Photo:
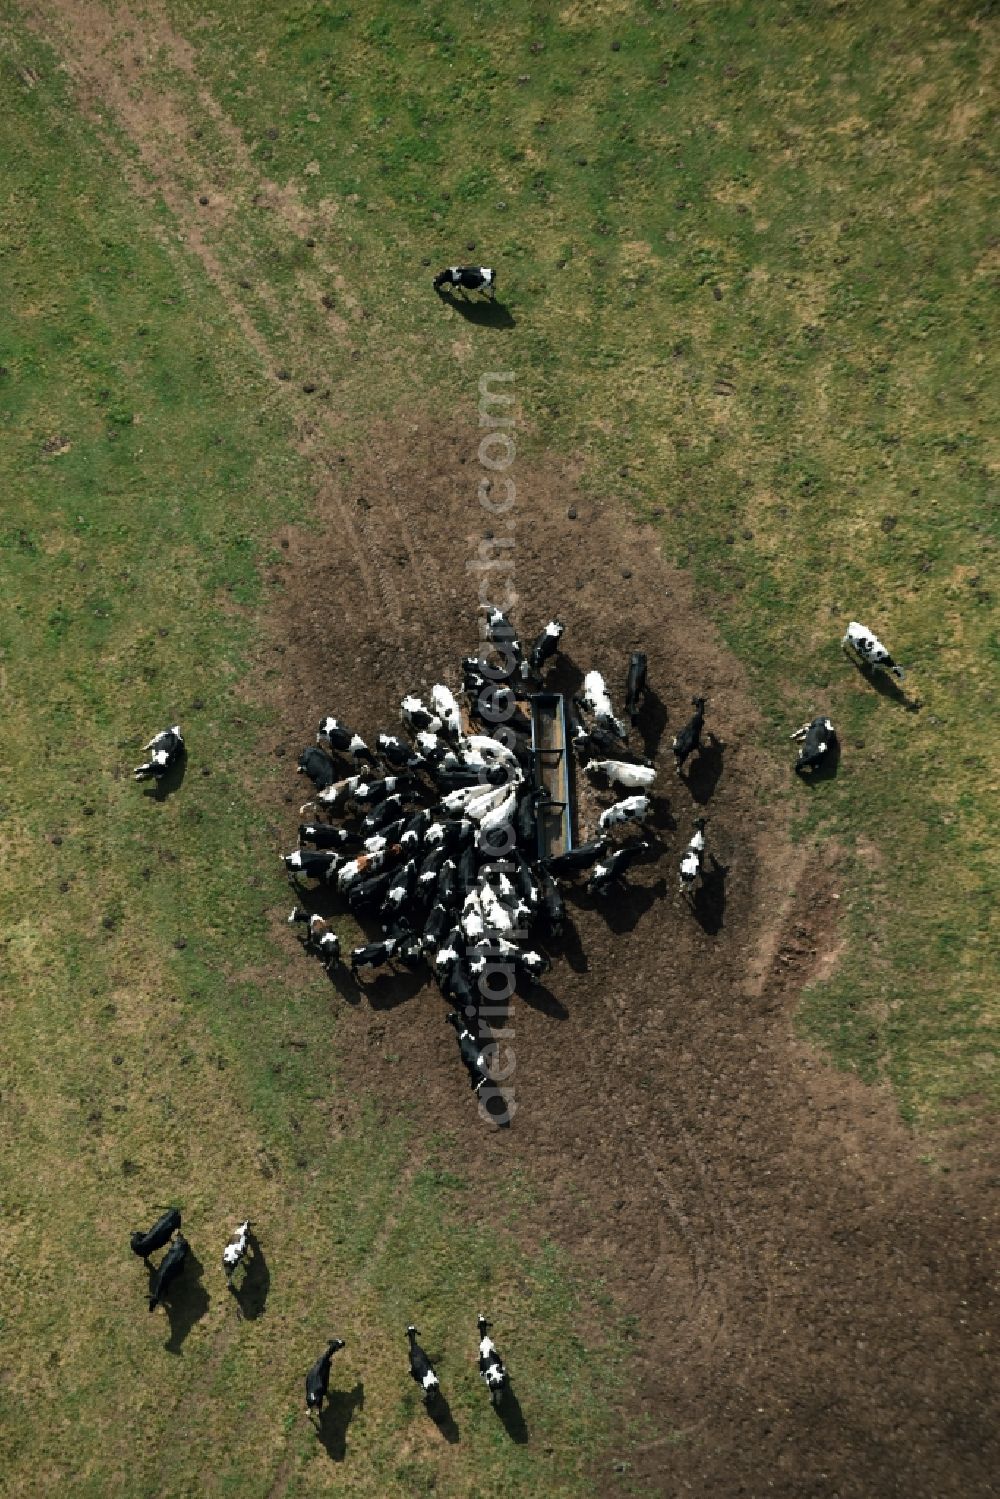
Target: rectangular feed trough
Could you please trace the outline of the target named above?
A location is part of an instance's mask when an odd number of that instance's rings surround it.
[[[537,819],[539,857],[544,858],[568,851],[573,847],[572,809],[565,704],[562,694],[541,693],[530,696],[533,749],[536,783],[545,794],[539,802]]]

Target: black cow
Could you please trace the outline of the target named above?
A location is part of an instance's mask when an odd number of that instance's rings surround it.
[[[130,1236],[130,1246],[133,1252],[144,1260],[148,1259],[149,1255],[169,1242],[174,1233],[181,1228],[181,1212],[177,1207],[171,1207],[162,1215],[146,1233],[135,1231]]]
[[[699,749],[706,702],[705,697],[694,697],[691,702],[695,708],[695,713],[674,738],[672,742],[672,748],[675,759],[677,774],[680,775],[686,761],[694,751]]]
[[[589,868],[601,857],[607,845],[607,839],[602,837],[575,846],[561,854],[550,856],[541,862],[552,874],[561,874]]]
[[[631,863],[651,847],[647,840],[638,840],[615,849],[609,856],[595,865],[586,887],[589,894],[594,895],[607,893],[612,885],[622,877]]]
[[[337,772],[331,759],[323,750],[315,746],[310,746],[303,750],[299,758],[297,768],[298,773],[306,775],[318,791],[323,791],[337,782]]]
[[[625,709],[632,723],[637,722],[639,698],[646,696],[648,690],[647,679],[647,655],[642,652],[633,652],[630,656],[626,684],[626,698]]]
[[[308,1412],[314,1412],[321,1417],[323,1401],[327,1398],[332,1360],[335,1353],[345,1347],[344,1339],[334,1338],[329,1342],[325,1351],[308,1371],[306,1378],[306,1403]]]
[[[154,1276],[150,1290],[149,1303],[149,1311],[153,1312],[158,1304],[163,1300],[169,1287],[180,1274],[189,1248],[187,1240],[178,1232]]]

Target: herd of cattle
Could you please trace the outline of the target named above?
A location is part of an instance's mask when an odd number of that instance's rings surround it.
[[[151,1254],[169,1245],[167,1252],[151,1276],[148,1307],[151,1312],[165,1299],[168,1289],[182,1273],[189,1249],[188,1242],[181,1233],[181,1211],[171,1206],[146,1232],[136,1231],[130,1235],[130,1248],[148,1267]],[[491,1325],[481,1313],[477,1318],[479,1371],[495,1407],[500,1408],[509,1384],[508,1372],[488,1332]],[[307,1412],[321,1416],[323,1403],[328,1395],[332,1355],[346,1346],[344,1340],[335,1337],[305,1375]],[[418,1329],[410,1324],[406,1330],[408,1340],[410,1374],[420,1387],[429,1409],[440,1397],[440,1381],[425,1351],[416,1341]],[[232,1290],[235,1272],[246,1257],[251,1245],[251,1223],[246,1220],[239,1224],[223,1250],[222,1263],[228,1287]]]
[[[355,918],[377,920],[382,934],[349,954],[353,974],[370,974],[387,963],[415,970],[427,964],[450,1008],[446,1019],[456,1030],[459,1053],[477,1093],[490,1083],[490,1019],[506,1013],[506,1002],[519,985],[536,985],[551,965],[541,939],[559,938],[565,914],[561,883],[588,870],[587,892],[603,900],[622,887],[625,870],[653,846],[642,838],[615,844],[618,830],[645,823],[656,771],[649,759],[628,746],[629,727],[638,723],[647,693],[647,657],[635,651],[627,664],[624,719],[616,716],[604,678],[596,670],[586,674],[581,692],[565,705],[570,745],[587,778],[616,796],[599,814],[597,836],[551,857],[540,857],[537,822],[545,797],[537,776],[526,706],[558,648],[564,625],[550,620],[527,651],[502,611],[490,608],[485,619],[490,658],[468,657],[462,662],[465,715],[451,689],[437,683],[427,704],[410,693],[399,709],[404,734],[379,733],[373,748],[336,718],[325,717],[297,768],[313,782],[316,795],[299,810],[313,819],[299,826],[299,847],[283,860],[292,879],[337,892]],[[148,1231],[131,1234],[130,1247],[145,1263],[160,1248],[167,1251],[150,1277],[149,1310],[156,1310],[183,1272],[188,1252],[178,1208],[170,1208]],[[180,765],[187,751],[179,724],[151,738],[134,777],[161,781]],[[340,961],[340,939],[330,919],[297,904],[288,920],[304,926],[306,944],[330,970]],[[841,645],[865,670],[880,669],[903,679],[903,670],[871,631],[851,621]],[[833,723],[820,715],[791,735],[803,743],[794,768],[800,774],[820,768],[837,743]],[[507,1373],[481,1314],[477,1319],[480,1373],[497,1407],[510,1387]],[[699,817],[678,864],[679,890],[691,899],[702,871],[706,818]],[[430,1409],[440,1397],[440,1382],[412,1324],[408,1326],[409,1367]],[[671,743],[678,776],[700,748],[707,700],[695,696],[693,714]],[[335,1337],[305,1377],[307,1410],[320,1416],[328,1391],[332,1358],[345,1344]],[[228,1286],[254,1243],[249,1219],[239,1224],[223,1251],[222,1263]]]
[[[496,1085],[491,1069],[497,1048],[490,1029],[515,991],[538,984],[552,963],[544,947],[561,935],[565,914],[562,885],[585,872],[587,893],[603,902],[622,890],[628,868],[654,847],[647,838],[615,839],[648,818],[656,770],[648,757],[629,747],[629,728],[639,720],[647,690],[647,659],[643,652],[632,653],[625,676],[625,717],[616,716],[606,682],[596,669],[586,673],[580,693],[565,703],[568,743],[588,779],[612,798],[597,819],[596,836],[548,856],[540,855],[538,820],[547,803],[531,741],[530,702],[559,646],[565,626],[552,619],[526,649],[509,619],[495,607],[486,614],[487,658],[467,657],[462,663],[462,704],[446,684],[434,684],[426,703],[410,692],[399,705],[403,733],[379,732],[372,745],[340,720],[325,716],[297,767],[314,785],[315,795],[300,808],[299,847],[282,858],[293,882],[311,881],[320,901],[328,890],[358,919],[375,924],[374,938],[349,952],[351,974],[366,977],[386,965],[430,971],[449,1007],[445,1020],[455,1028],[459,1054],[477,1094]],[[330,917],[298,903],[287,920],[303,928],[305,944],[330,970],[341,961],[340,940]],[[695,890],[705,845],[704,819],[699,819],[679,864],[679,889],[690,897]],[[698,697],[692,717],[672,742],[678,774],[700,746],[706,699]]]

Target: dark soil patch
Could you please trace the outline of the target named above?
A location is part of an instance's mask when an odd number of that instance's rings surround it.
[[[973,1496],[991,1494],[998,1465],[987,1355],[995,1322],[990,1294],[988,1226],[952,1185],[929,1177],[889,1095],[834,1072],[793,1034],[791,1020],[803,985],[831,968],[839,948],[837,874],[829,852],[791,847],[780,814],[766,808],[775,772],[753,745],[758,722],[740,670],[700,619],[685,578],[666,569],[652,533],[577,491],[569,474],[516,461],[517,502],[508,517],[488,516],[477,501],[479,432],[415,426],[411,417],[396,434],[375,433],[360,467],[317,451],[329,481],[316,497],[314,529],[281,535],[283,587],[266,656],[283,644],[280,676],[264,690],[280,712],[268,755],[290,738],[306,744],[321,714],[338,713],[367,735],[396,723],[401,694],[456,680],[459,656],[475,648],[479,549],[485,530],[513,538],[515,621],[530,635],[554,614],[565,620],[562,684],[597,665],[620,704],[629,650],[646,650],[655,700],[661,857],[633,871],[634,890],[604,916],[587,900],[571,906],[573,933],[538,1002],[515,1004],[516,1115],[511,1129],[496,1132],[479,1120],[437,992],[430,984],[393,1006],[343,1003],[332,989],[334,1069],[359,1093],[372,1090],[385,1106],[458,1133],[484,1182],[516,1165],[529,1173],[539,1195],[525,1232],[555,1240],[636,1319],[634,1382],[622,1419],[644,1416],[647,1436],[617,1448],[630,1467],[624,1481],[607,1461],[594,1491],[708,1495]],[[695,692],[704,693],[720,759],[684,782],[674,776],[669,744]],[[699,812],[708,817],[709,891],[693,910],[676,896],[675,863]],[[285,844],[294,843],[295,811],[286,807]],[[503,604],[502,572],[489,594]]]

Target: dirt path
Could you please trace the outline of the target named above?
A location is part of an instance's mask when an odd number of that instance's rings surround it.
[[[555,612],[567,622],[565,682],[595,663],[617,682],[628,650],[642,646],[672,734],[696,689],[709,697],[709,720],[723,747],[701,790],[711,848],[723,869],[705,922],[697,923],[673,896],[675,858],[700,805],[661,762],[663,859],[638,876],[636,892],[605,917],[583,905],[574,911],[574,934],[542,997],[515,1010],[517,1119],[504,1134],[484,1129],[476,1117],[436,995],[426,991],[404,1003],[381,983],[365,1005],[338,1007],[333,1063],[355,1086],[414,1114],[419,1106],[469,1141],[483,1179],[523,1166],[539,1197],[524,1230],[562,1245],[635,1317],[637,1377],[621,1415],[648,1417],[626,1457],[635,1492],[672,1495],[977,1496],[991,1494],[999,1467],[988,1360],[996,1325],[986,1251],[996,1241],[983,1204],[928,1176],[888,1097],[834,1074],[792,1036],[790,1019],[803,983],[830,964],[838,946],[836,872],[810,850],[794,852],[766,800],[772,771],[753,747],[757,721],[739,670],[702,624],[684,583],[661,564],[655,537],[575,493],[571,474],[519,465],[512,535],[519,619],[532,630]],[[331,420],[302,405],[291,384],[281,387],[317,476],[314,533],[287,533],[282,596],[261,666],[281,650],[282,743],[290,754],[323,711],[339,711],[369,732],[392,720],[403,690],[455,677],[459,657],[475,645],[476,579],[466,568],[483,538],[477,429],[431,422],[373,435],[362,459],[341,455]],[[25,9],[39,33],[57,49],[90,116],[124,133],[138,160],[107,139],[135,192],[161,197],[255,354],[268,369],[309,348],[306,330],[285,322],[281,351],[263,339],[239,290],[239,249],[226,227],[247,194],[303,237],[312,226],[297,197],[260,177],[237,130],[192,78],[190,51],[151,5],[139,15],[84,0],[40,0]],[[234,170],[207,183],[189,143],[195,120],[146,63],[159,54],[190,79],[196,101],[225,141]],[[622,1489],[609,1466],[594,1478],[598,1494]],[[405,1068],[388,1062],[382,1041],[389,1033]],[[350,323],[330,313],[330,337],[344,336]]]

